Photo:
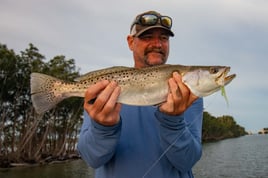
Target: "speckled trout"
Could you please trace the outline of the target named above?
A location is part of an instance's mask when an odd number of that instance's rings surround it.
[[[41,114],[52,108],[58,103],[67,98],[75,96],[78,97],[84,97],[85,92],[89,86],[99,81],[103,80],[116,81],[121,88],[121,92],[117,102],[125,104],[142,106],[155,105],[160,104],[166,100],[169,89],[168,84],[168,80],[172,75],[173,72],[177,72],[182,76],[182,80],[186,86],[190,89],[193,94],[199,97],[207,96],[219,90],[229,83],[235,78],[235,74],[227,76],[231,68],[227,66],[194,66],[172,65],[166,64],[157,66],[138,69],[137,68],[118,66],[94,71],[86,74],[78,78],[73,82],[67,82],[44,74],[36,73],[31,73],[31,96],[33,105],[37,113]]]

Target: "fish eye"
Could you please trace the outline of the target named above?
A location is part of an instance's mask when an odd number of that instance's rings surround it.
[[[210,71],[211,74],[215,74],[220,70],[216,67],[212,67],[211,66]]]

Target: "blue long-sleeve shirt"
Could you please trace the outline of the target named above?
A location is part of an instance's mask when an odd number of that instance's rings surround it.
[[[199,98],[182,115],[176,116],[170,116],[160,112],[157,107],[149,106],[147,107],[123,105],[120,113],[121,119],[117,125],[109,127],[101,125],[89,118],[88,114],[84,111],[84,121],[81,130],[80,137],[78,143],[78,149],[82,157],[91,167],[95,168],[95,178],[185,178],[191,178],[193,175],[191,170],[193,166],[200,158],[202,153],[201,138],[203,107],[203,99]]]

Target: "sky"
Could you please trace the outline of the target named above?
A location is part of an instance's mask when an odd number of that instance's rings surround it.
[[[119,0],[108,1],[100,0],[96,1],[88,0],[0,0],[0,42],[17,53],[26,49],[30,43],[34,44],[48,60],[58,55],[64,55],[68,59],[75,59],[76,65],[80,69],[80,73],[84,73],[102,68],[121,65],[126,66],[133,66],[132,54],[127,45],[126,37],[129,33],[131,23],[137,14],[150,10],[156,10],[162,14],[172,17],[173,21],[172,31],[176,34],[174,38],[170,38],[170,53],[168,63],[172,64],[193,65],[223,65],[231,67],[231,73],[236,73],[237,77],[225,88],[229,102],[229,106],[220,92],[204,98],[205,110],[214,116],[231,115],[236,122],[248,131],[256,132],[261,129],[268,126],[268,103],[268,81],[267,77],[268,69],[268,0],[160,0],[137,0],[133,1]]]

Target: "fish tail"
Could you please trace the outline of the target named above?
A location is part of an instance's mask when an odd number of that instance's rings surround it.
[[[39,114],[41,114],[47,111],[52,108],[58,103],[64,99],[61,94],[57,94],[57,96],[53,90],[53,89],[56,82],[60,82],[62,81],[58,79],[44,74],[36,73],[32,73],[31,76],[30,84],[31,90],[31,96],[32,102],[36,112]]]

